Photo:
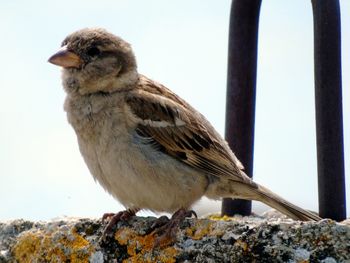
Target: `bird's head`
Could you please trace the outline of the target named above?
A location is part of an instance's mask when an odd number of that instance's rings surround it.
[[[66,37],[62,43],[61,48],[57,53],[50,57],[48,61],[53,64],[63,67],[63,85],[68,93],[78,93],[82,95],[100,92],[113,92],[119,90],[125,89],[134,84],[137,80],[137,69],[136,60],[132,50],[129,44],[120,38],[110,33],[103,29],[93,28],[87,28],[75,32]]]

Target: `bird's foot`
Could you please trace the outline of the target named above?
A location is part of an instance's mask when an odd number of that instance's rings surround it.
[[[130,209],[126,209],[128,210],[121,211],[115,214],[113,213],[105,213],[102,217],[102,222],[104,222],[108,220],[109,219],[108,223],[105,228],[102,235],[102,240],[106,240],[107,237],[109,237],[113,236],[114,232],[114,228],[118,222],[123,221],[128,221],[131,217],[135,216],[135,215],[137,211]]]
[[[154,247],[163,247],[171,244],[175,242],[176,240],[176,234],[178,230],[179,226],[184,220],[186,217],[190,217],[195,216],[197,219],[197,214],[192,210],[179,209],[179,210],[175,212],[171,218],[172,219],[169,219],[165,216],[158,218],[152,226],[152,229],[155,229],[153,233],[153,234],[157,236],[155,240]]]

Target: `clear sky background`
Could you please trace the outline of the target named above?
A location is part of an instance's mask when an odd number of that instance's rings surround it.
[[[67,123],[63,105],[65,95],[61,85],[59,68],[47,63],[47,59],[58,49],[63,38],[73,31],[86,27],[103,27],[120,36],[132,44],[137,57],[140,72],[166,85],[185,99],[206,116],[220,133],[224,133],[228,29],[230,1],[190,0],[166,1],[156,0],[140,1],[132,0],[94,1],[90,0],[32,1],[3,1],[0,5],[1,54],[0,75],[0,220],[19,218],[43,220],[61,216],[100,217],[103,213],[121,210],[122,206],[105,192],[92,178],[81,157],[73,130]],[[262,3],[259,37],[254,175],[255,180],[302,207],[317,210],[317,186],[313,66],[313,32],[311,2],[303,0],[267,0]],[[342,18],[343,96],[346,174],[348,199],[347,210],[350,214],[350,77],[350,0],[341,0]],[[203,200],[194,208],[201,213],[220,210],[220,203]]]

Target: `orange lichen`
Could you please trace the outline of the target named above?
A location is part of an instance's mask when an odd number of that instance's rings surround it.
[[[19,262],[29,263],[30,262],[66,262],[68,261],[73,263],[88,262],[89,258],[93,251],[93,249],[89,242],[73,230],[71,231],[61,231],[47,232],[40,230],[23,234],[19,239],[13,249],[14,258]]]
[[[13,249],[13,252],[15,256],[15,259],[21,262],[27,263],[31,262],[32,255],[36,254],[40,247],[41,238],[31,233],[30,233],[26,235],[21,237],[21,238]]]
[[[115,239],[122,245],[127,245],[127,252],[130,257],[124,260],[123,262],[128,262],[132,263],[141,262],[160,262],[169,263],[176,262],[176,255],[178,254],[178,250],[173,247],[163,247],[166,245],[162,244],[156,249],[155,246],[156,238],[154,234],[152,233],[142,236],[138,235],[134,230],[127,227],[125,227],[118,230],[115,235]]]

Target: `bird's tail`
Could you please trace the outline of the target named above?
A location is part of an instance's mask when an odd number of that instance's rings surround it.
[[[316,214],[303,209],[287,201],[281,197],[272,192],[268,189],[267,188],[260,185],[257,185],[259,186],[253,190],[256,191],[258,197],[256,199],[272,207],[293,219],[297,220],[306,221],[317,221],[322,219]]]

